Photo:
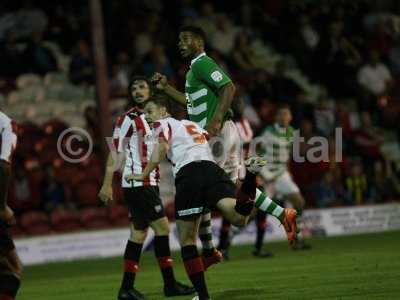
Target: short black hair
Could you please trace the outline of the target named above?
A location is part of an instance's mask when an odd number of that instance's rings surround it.
[[[138,81],[144,81],[148,84],[150,91],[150,96],[153,95],[154,90],[153,85],[149,78],[145,77],[147,76],[140,75],[136,75],[131,78],[129,83],[128,86],[128,100],[131,102],[135,102],[135,101],[132,95],[132,88],[134,84]]]
[[[181,27],[180,32],[189,32],[198,37],[202,39],[204,43],[205,41],[206,43],[206,35],[203,29],[197,26],[190,25]]]

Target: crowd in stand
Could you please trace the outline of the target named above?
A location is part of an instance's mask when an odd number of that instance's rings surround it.
[[[164,74],[182,90],[187,62],[182,61],[177,50],[177,33],[180,26],[190,24],[201,26],[207,34],[207,53],[231,74],[237,87],[237,97],[244,101],[243,113],[240,117],[247,119],[256,135],[268,124],[273,123],[276,104],[290,103],[294,117],[293,126],[298,128],[305,140],[300,146],[300,152],[305,155],[314,137],[323,135],[329,142],[329,157],[333,158],[338,154],[336,128],[342,128],[342,161],[291,163],[292,174],[307,198],[309,207],[327,207],[393,201],[400,197],[400,127],[397,122],[400,112],[400,7],[399,1],[295,1],[291,0],[247,1],[224,1],[162,0],[126,1],[103,1],[104,23],[111,97],[125,97],[129,78],[133,74],[151,75],[156,71]],[[15,88],[15,80],[20,74],[33,73],[43,76],[51,72],[64,72],[72,84],[79,86],[93,86],[95,72],[91,47],[89,9],[86,4],[66,1],[32,1],[4,1],[0,6],[0,93],[6,95]],[[55,154],[42,156],[41,152],[51,138],[44,139],[48,124],[22,124],[21,134],[29,132],[23,139],[26,146],[19,149],[15,160],[16,170],[11,196],[17,214],[34,208],[49,212],[56,210],[73,210],[86,204],[78,201],[76,185],[84,185],[86,181],[73,183],[65,181],[64,165]],[[96,169],[92,178],[95,183],[84,191],[84,198],[98,187],[102,163],[95,155],[89,165]],[[85,116],[89,127],[96,130],[90,108]],[[65,67],[60,62],[54,48],[69,60]],[[39,163],[41,176],[31,176],[37,168]],[[31,143],[32,134],[36,143]]]

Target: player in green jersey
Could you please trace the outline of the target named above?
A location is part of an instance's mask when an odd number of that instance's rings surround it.
[[[231,178],[233,181],[237,181],[240,164],[240,155],[237,150],[238,145],[240,147],[240,139],[233,121],[225,121],[224,119],[232,103],[235,91],[235,87],[228,75],[223,71],[213,59],[206,55],[204,48],[206,38],[202,29],[192,26],[186,26],[180,30],[178,46],[183,58],[191,60],[190,69],[186,75],[185,94],[177,90],[168,83],[166,76],[158,73],[154,74],[152,80],[158,89],[162,90],[175,101],[187,107],[188,115],[190,120],[195,122],[208,131],[210,137],[219,136],[223,139],[224,152],[228,152],[224,159],[219,164]],[[258,189],[255,196],[255,205],[259,209],[277,217],[284,225],[290,223],[289,218],[291,210],[286,210],[278,205]],[[295,226],[284,226],[286,232],[290,243],[294,242],[296,238],[296,230]],[[201,237],[202,224],[200,226],[200,235]],[[206,223],[203,218],[202,223]]]

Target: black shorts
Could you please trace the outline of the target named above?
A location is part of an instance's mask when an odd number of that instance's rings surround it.
[[[123,188],[124,197],[124,201],[127,206],[129,210],[129,216],[131,221],[136,229],[141,230],[148,228],[150,223],[161,218],[165,217],[164,209],[159,194],[159,188],[154,186],[148,186],[144,187]]]
[[[15,246],[10,234],[9,233],[8,231],[9,225],[4,222],[5,221],[0,220],[0,257],[3,256],[7,255],[9,252],[15,249]]]
[[[222,168],[213,162],[209,161],[195,161],[181,168],[177,174],[175,180],[176,190],[175,203],[176,219],[186,219],[204,213],[209,208],[214,208],[217,202],[224,198],[236,198],[236,187]]]
[[[5,204],[7,200],[7,194],[10,177],[11,172],[10,165],[6,162],[0,159],[0,201]],[[13,241],[8,231],[9,226],[5,221],[0,220],[0,255],[4,255],[9,252],[15,248]]]

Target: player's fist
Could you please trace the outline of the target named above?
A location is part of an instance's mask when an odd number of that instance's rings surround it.
[[[8,205],[6,205],[4,209],[0,210],[0,220],[2,220],[8,224],[10,225],[14,225],[16,222],[15,223],[15,218],[14,213]]]
[[[155,72],[151,78],[151,82],[155,85],[156,88],[160,90],[164,90],[168,83],[167,78],[166,76],[160,73],[156,72],[156,74]]]
[[[221,122],[217,120],[212,120],[207,124],[205,128],[208,133],[210,138],[216,136],[220,133],[221,129]]]
[[[107,204],[109,201],[113,201],[113,194],[112,185],[103,185],[98,194],[98,196],[103,203]]]

